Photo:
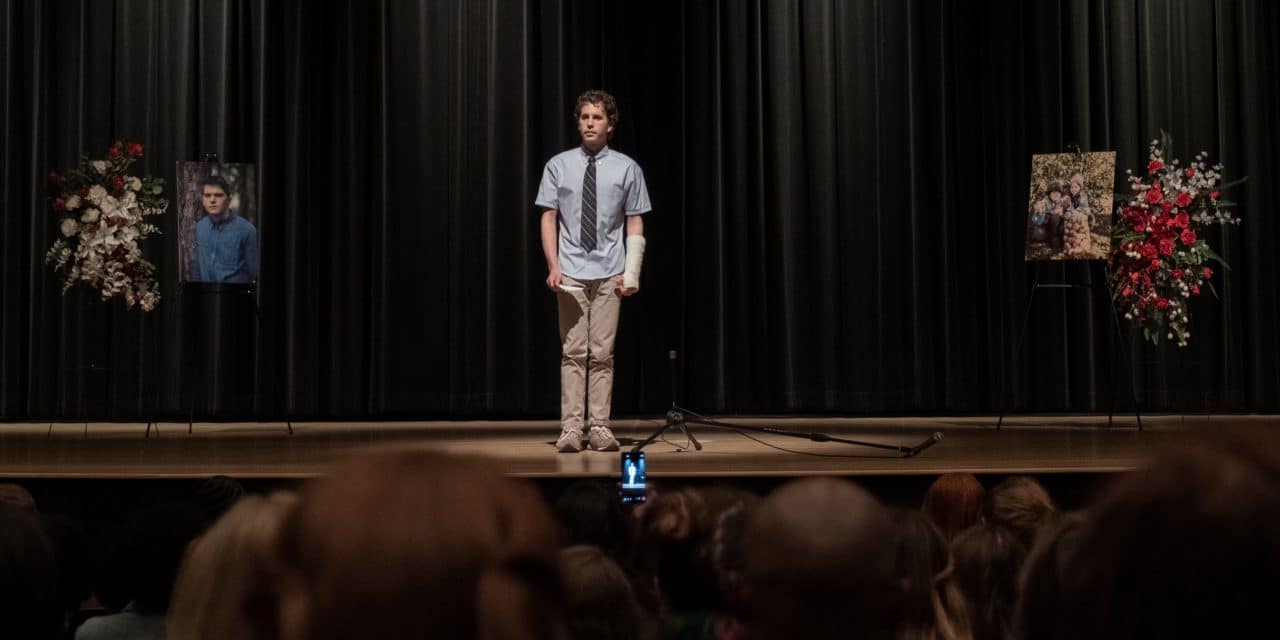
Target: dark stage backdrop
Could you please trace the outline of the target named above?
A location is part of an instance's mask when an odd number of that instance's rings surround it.
[[[888,414],[986,413],[1007,402],[1020,411],[1105,411],[1116,393],[1127,408],[1130,361],[1145,410],[1280,410],[1275,183],[1279,6],[1269,0],[1101,1],[630,1],[440,0],[409,2],[5,0],[0,4],[1,251],[0,418],[294,417],[556,416],[558,345],[532,201],[545,159],[575,143],[572,100],[583,88],[602,87],[617,95],[623,115],[614,145],[644,166],[653,202],[642,294],[625,302],[617,352],[616,413],[660,412],[669,402],[668,349],[679,350],[681,404],[710,412]],[[1222,298],[1195,301],[1191,346],[1152,348],[1126,334],[1116,346],[1098,263],[1043,266],[1022,262],[1030,154],[1116,148],[1120,167],[1137,167],[1160,127],[1172,131],[1181,159],[1204,149],[1250,182],[1236,194],[1244,225],[1218,242],[1233,271],[1214,280]],[[144,168],[173,180],[173,163],[209,153],[259,166],[263,277],[259,297],[178,290],[174,215],[147,247],[162,268],[164,301],[149,315],[61,290],[42,258],[56,231],[44,200],[43,175],[129,136],[148,144]],[[1036,298],[1025,348],[1015,346],[1031,284],[1036,280],[1097,285]]]

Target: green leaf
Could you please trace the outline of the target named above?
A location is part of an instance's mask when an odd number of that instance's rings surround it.
[[[1248,180],[1248,176],[1246,176],[1224,184],[1217,187],[1217,190],[1221,191],[1232,188],[1239,185],[1244,183]]]
[[[1205,280],[1204,282],[1208,287],[1215,298],[1220,299],[1220,298],[1215,288],[1210,280]]]
[[[1170,162],[1169,158],[1173,143],[1171,135],[1161,128],[1160,133],[1160,146],[1163,157],[1166,163]]]
[[[1206,254],[1211,259],[1216,261],[1225,269],[1229,271],[1232,270],[1222,257],[1217,254],[1204,243],[1198,243],[1198,251]]]

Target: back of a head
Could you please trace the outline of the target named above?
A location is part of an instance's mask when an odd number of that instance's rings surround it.
[[[734,592],[741,573],[742,537],[745,523],[759,503],[760,497],[746,490],[722,485],[686,487],[658,493],[646,506],[641,518],[638,545],[643,567],[655,575],[666,606],[672,613],[687,613],[723,610]]]
[[[1093,522],[1082,535],[1080,546],[1063,578],[1062,637],[1123,638],[1163,638],[1245,637],[1272,626],[1276,576],[1280,574],[1280,435],[1273,428],[1260,426],[1250,430],[1223,429],[1158,456],[1148,468],[1116,480],[1092,511]]]
[[[1007,528],[993,523],[984,523],[968,529],[961,533],[952,544],[956,583],[965,598],[973,636],[977,640],[1008,638],[1012,632],[1012,622],[1018,598],[1018,576],[1027,553],[1025,547],[1015,533]]]
[[[745,533],[743,591],[739,611],[752,638],[890,638],[900,616],[902,601],[901,587],[894,574],[894,535],[889,514],[871,494],[850,482],[832,478],[811,478],[791,482],[774,491],[759,505]]]
[[[38,513],[37,505],[33,497],[28,490],[20,485],[13,483],[0,483],[0,507],[6,506],[29,514],[34,514]]]
[[[571,640],[637,640],[642,637],[643,617],[630,581],[619,565],[594,546],[578,545],[563,549],[560,553],[560,565],[565,588],[569,636]]]
[[[193,491],[192,501],[204,514],[206,526],[210,525],[217,520],[233,506],[246,493],[242,484],[236,479],[223,475],[219,475],[200,480]]]
[[[252,496],[242,498],[202,536],[192,544],[182,564],[174,590],[166,631],[167,640],[189,640],[225,638],[275,638],[275,618],[273,577],[268,563],[281,523],[296,501],[294,494],[281,492],[268,497]]]
[[[633,535],[627,518],[617,497],[617,490],[614,484],[597,479],[583,479],[570,484],[558,497],[553,508],[561,531],[561,541],[564,546],[591,545],[598,547],[615,559],[627,557]]]
[[[39,520],[52,549],[57,567],[57,581],[58,601],[61,608],[70,617],[78,613],[83,602],[91,593],[89,582],[89,568],[91,563],[90,544],[89,536],[81,523],[69,515],[58,513],[46,513],[40,515]]]
[[[563,633],[562,601],[556,553],[556,534],[550,515],[534,490],[525,483],[504,478],[483,461],[418,450],[373,452],[350,460],[303,490],[299,503],[285,523],[276,546],[281,572],[280,632],[285,640],[367,637],[530,638],[557,638]]]
[[[97,591],[115,608],[131,601],[138,612],[148,615],[164,613],[167,609],[177,572],[188,544],[200,534],[204,524],[203,515],[195,506],[184,502],[165,502],[142,507],[129,513],[111,536],[110,548],[104,564]]]
[[[37,520],[31,515],[0,504],[0,625],[0,636],[17,638],[50,639],[61,637],[62,613],[58,604],[55,578],[57,570],[53,551]]]
[[[1017,637],[1044,640],[1056,639],[1069,640],[1076,636],[1063,633],[1066,628],[1062,620],[1064,596],[1063,579],[1074,563],[1084,533],[1091,521],[1084,512],[1067,513],[1052,527],[1041,534],[1035,547],[1029,552],[1019,579],[1019,598],[1015,618],[1015,632]]]
[[[925,638],[954,638],[966,636],[968,624],[963,604],[953,583],[954,571],[949,545],[938,527],[918,510],[896,509],[892,512],[896,538],[895,569],[902,586],[904,596],[902,617],[897,635],[898,639]]]
[[[1057,515],[1057,508],[1049,494],[1039,482],[1028,476],[1013,476],[1001,482],[987,493],[984,511],[984,515],[987,521],[1007,527],[1015,533],[1027,548],[1034,546],[1035,538],[1039,531],[1052,525]]]
[[[972,473],[949,473],[941,476],[934,481],[926,492],[922,508],[923,512],[939,527],[948,541],[952,540],[962,531],[980,522],[986,491],[982,485]]]

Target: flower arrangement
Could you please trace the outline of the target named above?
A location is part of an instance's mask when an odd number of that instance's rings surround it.
[[[105,157],[96,159],[83,156],[77,167],[62,174],[52,170],[49,175],[50,207],[59,220],[60,236],[46,253],[46,262],[62,273],[64,293],[79,281],[100,291],[103,301],[120,295],[129,307],[136,305],[147,311],[153,310],[160,298],[155,265],[144,258],[138,242],[159,231],[155,225],[145,222],[146,218],[164,213],[169,203],[162,195],[164,180],[148,176],[140,178],[127,173],[130,167],[143,153],[143,144],[131,141],[117,141],[108,148]]]
[[[1146,172],[1140,176],[1126,170],[1130,187],[1128,203],[1120,207],[1112,232],[1113,246],[1108,262],[1110,282],[1118,312],[1134,325],[1142,328],[1145,339],[1156,345],[1164,337],[1184,347],[1190,339],[1188,301],[1206,287],[1213,291],[1211,280],[1214,272],[1208,264],[1212,260],[1228,270],[1226,262],[1207,245],[1205,233],[1210,225],[1238,225],[1240,220],[1225,209],[1235,203],[1220,199],[1221,191],[1242,183],[1244,178],[1220,187],[1222,164],[1209,165],[1207,152],[1198,153],[1187,167],[1180,167],[1178,159],[1165,162],[1171,143],[1169,135],[1163,132],[1161,138],[1150,143]]]

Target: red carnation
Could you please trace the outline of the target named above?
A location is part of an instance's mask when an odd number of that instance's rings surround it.
[[[78,194],[83,198],[87,198],[91,189],[86,185],[82,185],[78,190]]]
[[[1149,242],[1144,242],[1138,249],[1139,253],[1145,258],[1151,259],[1157,255],[1157,250],[1155,246]]]
[[[1174,269],[1171,273],[1172,277],[1176,279],[1181,279],[1185,272],[1181,269]]]
[[[1132,295],[1133,291],[1132,287],[1127,286],[1122,289],[1121,293],[1123,297],[1128,297]]]
[[[66,208],[66,204],[65,199],[59,197],[54,199],[52,205],[53,209],[57,211],[64,211]]]
[[[1149,162],[1148,167],[1149,174],[1155,175],[1154,174],[1165,166],[1162,161],[1153,159]]]
[[[1131,281],[1136,283],[1139,279],[1140,278],[1140,274],[1136,272],[1132,272],[1129,274],[1129,278]]]
[[[1159,309],[1166,309],[1169,305],[1169,301],[1164,298],[1159,298],[1156,302],[1156,307]]]
[[[1190,229],[1185,229],[1181,234],[1180,238],[1184,244],[1189,246],[1195,244],[1197,238],[1194,230]]]
[[[1162,264],[1161,260],[1157,259],[1152,259],[1150,263],[1150,269],[1157,270],[1161,268]],[[1149,279],[1150,278],[1144,278],[1144,282]]]
[[[1176,201],[1176,205],[1179,207],[1186,207],[1192,202],[1192,198],[1187,192],[1182,192],[1177,196]]]
[[[1213,274],[1213,270],[1209,267],[1205,266],[1202,270],[1202,276],[1205,280],[1211,278]]]
[[[1194,167],[1190,167],[1185,170],[1185,176],[1189,178],[1194,176],[1196,171]]]
[[[1172,254],[1175,244],[1173,238],[1163,238],[1159,240],[1158,247],[1160,255],[1166,256]]]
[[[1164,212],[1167,213],[1171,212],[1172,208],[1173,208],[1173,204],[1167,201],[1161,202],[1161,207]]]
[[[1146,197],[1146,201],[1151,204],[1156,204],[1161,202],[1163,198],[1162,191],[1157,187],[1153,187],[1147,191]]]
[[[135,157],[140,157],[143,153],[143,145],[137,142],[133,142],[128,144],[128,152],[130,156]]]
[[[1190,218],[1188,214],[1184,212],[1180,212],[1176,217],[1174,221],[1175,225],[1184,228],[1190,226]]]
[[[118,191],[122,191],[125,187],[125,179],[121,176],[117,175],[112,178],[110,183],[113,190]]]
[[[1191,291],[1193,295],[1199,295],[1200,293],[1200,289],[1198,285],[1194,285],[1191,287]]]
[[[1219,196],[1219,192],[1218,191],[1214,191],[1210,193],[1210,198],[1216,201],[1217,200]]]
[[[112,158],[118,158],[121,154],[121,149],[118,143],[117,143],[110,146],[108,150],[108,156]]]

